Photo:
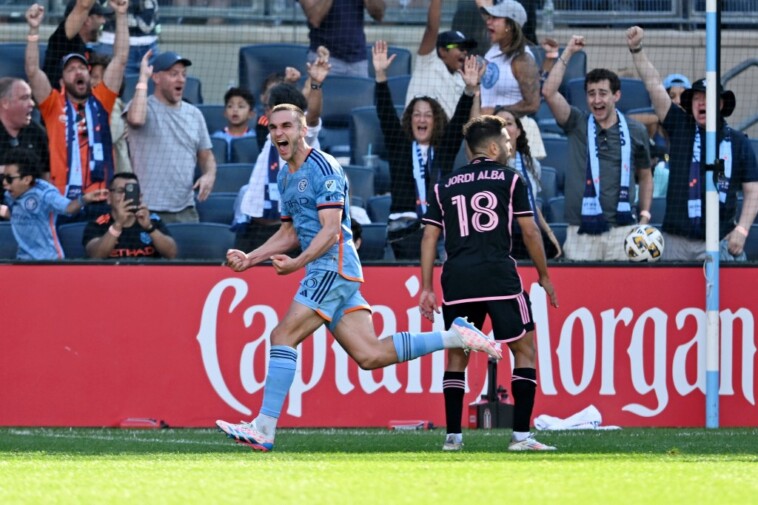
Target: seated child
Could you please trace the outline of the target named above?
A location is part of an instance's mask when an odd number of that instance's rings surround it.
[[[227,144],[227,159],[231,159],[231,141],[235,138],[256,137],[255,128],[250,128],[250,123],[254,123],[256,117],[255,110],[255,100],[252,94],[248,90],[234,87],[228,90],[224,97],[225,108],[224,115],[227,121],[227,126],[222,130],[214,132],[211,136],[214,138],[220,138],[225,140]]]

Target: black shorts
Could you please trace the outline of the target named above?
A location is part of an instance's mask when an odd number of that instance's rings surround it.
[[[522,337],[528,332],[534,330],[534,325],[530,300],[527,292],[526,291],[514,298],[473,302],[448,305],[443,305],[442,310],[445,325],[448,329],[456,317],[467,317],[470,322],[480,329],[484,326],[485,317],[489,315],[493,330],[495,340],[508,342],[516,340]]]

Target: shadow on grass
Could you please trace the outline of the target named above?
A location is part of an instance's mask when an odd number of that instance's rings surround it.
[[[203,429],[127,430],[105,428],[1,428],[0,433],[0,460],[11,454],[37,453],[56,455],[107,456],[111,455],[240,453],[251,450],[232,441],[216,430]],[[540,441],[558,447],[559,451],[550,456],[568,454],[585,456],[623,454],[683,456],[751,456],[758,459],[758,428],[745,429],[628,429],[609,431],[585,431],[541,432],[536,435]],[[280,429],[277,435],[276,453],[302,454],[367,453],[440,453],[445,430],[397,432],[379,429]],[[504,454],[510,437],[510,430],[472,430],[464,433],[465,448],[463,454]]]

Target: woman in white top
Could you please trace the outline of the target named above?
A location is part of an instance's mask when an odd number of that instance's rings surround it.
[[[485,56],[487,63],[486,71],[481,81],[481,101],[482,113],[489,114],[499,105],[505,106],[521,116],[537,112],[540,104],[540,88],[539,69],[521,28],[526,21],[526,13],[522,5],[514,0],[504,0],[491,6],[481,6],[480,10],[482,14],[493,45]]]

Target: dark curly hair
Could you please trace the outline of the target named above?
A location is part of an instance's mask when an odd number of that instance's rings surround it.
[[[520,131],[519,137],[516,140],[516,150],[521,156],[523,164],[536,182],[538,187],[540,187],[540,182],[539,177],[534,166],[534,160],[532,156],[525,129],[524,130],[523,124],[517,113],[503,106],[499,106],[494,110],[494,114],[497,115],[502,112],[507,112],[512,116],[516,125]]]
[[[401,121],[402,127],[407,136],[410,140],[414,140],[412,128],[412,117],[415,104],[420,101],[424,101],[428,103],[432,109],[433,119],[433,126],[431,138],[431,146],[437,146],[449,121],[445,111],[435,99],[427,96],[414,97],[405,109]]]

